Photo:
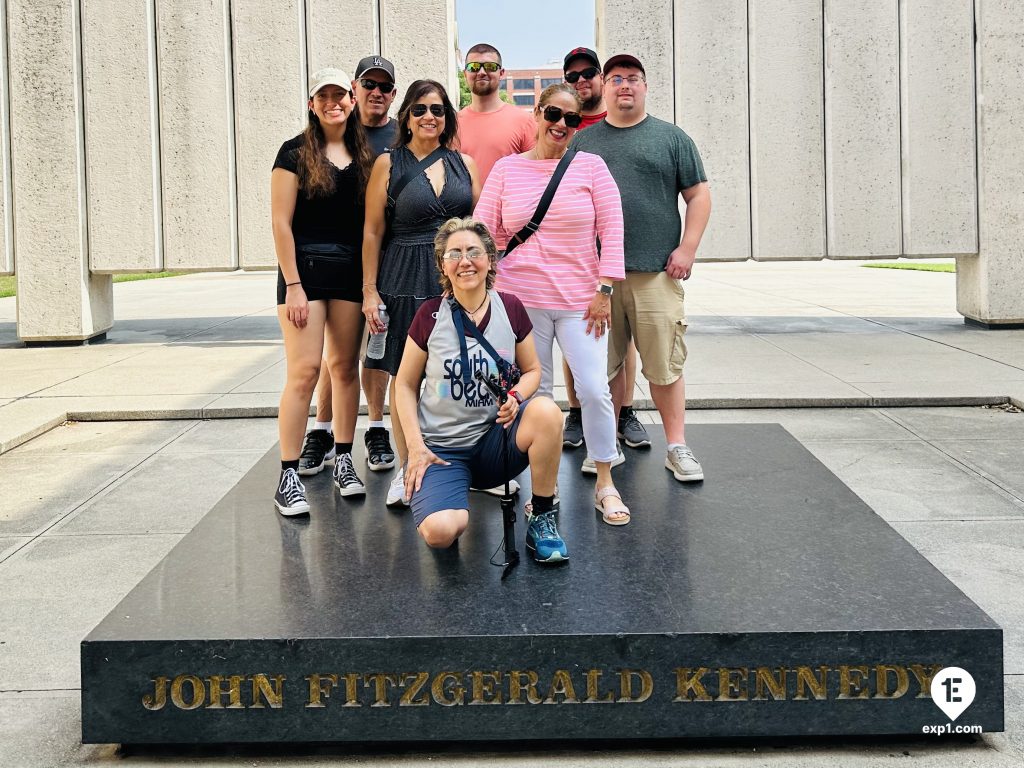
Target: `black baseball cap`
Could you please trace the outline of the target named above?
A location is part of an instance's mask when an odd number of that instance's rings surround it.
[[[635,57],[629,54],[618,54],[611,57],[605,62],[603,70],[603,75],[607,77],[608,72],[616,66],[625,66],[639,69],[646,76],[646,73],[642,63]]]
[[[601,63],[595,51],[585,47],[578,47],[571,50],[565,57],[563,63],[563,73],[571,61],[577,58],[583,58],[591,62],[600,69]]]
[[[367,72],[376,69],[382,70],[390,76],[392,81],[395,81],[395,73],[394,66],[390,61],[380,56],[373,55],[362,58],[358,63],[355,70],[355,79],[363,78]]]

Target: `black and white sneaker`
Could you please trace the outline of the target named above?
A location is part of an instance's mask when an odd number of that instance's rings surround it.
[[[274,500],[275,506],[281,515],[288,516],[294,516],[308,514],[310,509],[305,493],[305,489],[295,469],[290,468],[282,471],[277,491]]]
[[[396,456],[390,444],[388,430],[382,427],[370,427],[364,435],[365,452],[368,466],[371,471],[383,471],[394,467],[396,462]]]
[[[355,471],[351,453],[344,453],[336,456],[333,475],[334,483],[340,495],[344,497],[365,494],[365,486]]]
[[[315,429],[309,431],[306,436],[304,445],[300,455],[298,474],[305,476],[316,475],[324,468],[326,462],[335,457],[335,445],[334,436],[326,430]]]

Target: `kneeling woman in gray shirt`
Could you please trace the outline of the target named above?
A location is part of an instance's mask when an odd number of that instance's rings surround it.
[[[442,225],[434,241],[434,253],[444,295],[425,301],[413,320],[396,380],[396,408],[406,431],[409,459],[404,478],[416,525],[429,547],[450,547],[468,526],[468,489],[496,487],[530,466],[533,496],[526,508],[529,523],[525,543],[538,562],[560,562],[568,559],[567,547],[557,531],[555,485],[561,452],[562,413],[550,397],[532,397],[539,387],[541,371],[529,319],[523,306],[514,295],[494,292],[496,245],[486,227],[476,220],[455,218]],[[479,371],[486,375],[507,371],[511,363],[517,365],[522,375],[501,406],[474,374]]]

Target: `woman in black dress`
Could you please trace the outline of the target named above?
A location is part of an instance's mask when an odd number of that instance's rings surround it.
[[[372,166],[372,157],[360,121],[354,117],[351,78],[339,69],[323,69],[312,75],[308,106],[308,123],[304,132],[281,145],[271,177],[271,203],[274,240],[279,265],[277,303],[287,362],[287,378],[278,409],[282,469],[274,504],[282,515],[308,514],[309,507],[297,470],[312,395],[317,379],[324,350],[325,328],[328,336],[327,359],[333,383],[334,433],[337,437],[334,482],[342,496],[365,494],[363,483],[355,473],[351,452],[359,399],[358,354],[362,335],[361,252],[365,190]]]
[[[398,370],[410,325],[420,305],[428,298],[440,295],[440,284],[433,251],[433,241],[439,227],[450,218],[469,216],[481,191],[475,164],[470,157],[451,149],[457,135],[456,113],[442,85],[434,80],[418,80],[410,85],[398,114],[399,134],[394,151],[377,157],[366,193],[366,214],[363,241],[363,311],[371,333],[382,329],[378,307],[386,304],[388,319],[385,351],[382,359],[365,359],[365,367],[386,370],[394,377]],[[390,388],[391,416],[400,468],[389,489],[387,504],[404,503],[404,466],[407,459],[406,443],[395,409],[395,385],[393,377]],[[390,214],[390,227],[386,225],[385,210],[397,182],[421,161],[440,147],[440,158],[404,186]],[[388,242],[382,246],[386,228],[390,230]]]

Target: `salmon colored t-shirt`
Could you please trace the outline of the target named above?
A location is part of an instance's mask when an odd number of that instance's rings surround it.
[[[530,112],[506,103],[499,109],[492,112],[477,112],[467,107],[458,112],[459,139],[461,151],[474,159],[479,171],[479,180],[482,187],[497,160],[508,155],[526,152],[534,147],[537,130],[537,125]]]

